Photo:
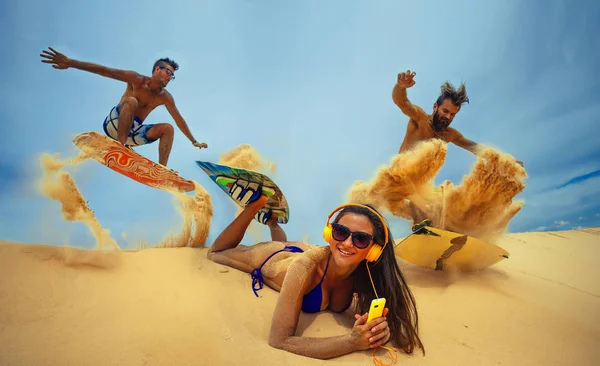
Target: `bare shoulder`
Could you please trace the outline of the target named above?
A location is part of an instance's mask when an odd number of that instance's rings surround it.
[[[172,95],[167,89],[163,89],[161,93],[161,97],[166,101],[173,101],[174,99]]]
[[[297,256],[297,259],[293,262],[298,262],[298,265],[308,269],[315,268],[322,259],[326,257],[325,248],[321,247],[314,248],[310,248],[309,250],[305,250],[301,255]]]
[[[293,260],[288,269],[288,273],[294,274],[291,279],[292,280],[301,284],[311,281],[311,274],[318,266],[323,259],[327,257],[327,252],[328,248],[322,247],[318,247],[306,251],[300,255],[299,255]]]
[[[150,79],[150,77],[141,74],[135,71],[129,71],[130,75],[131,73],[131,77],[129,83],[130,84],[131,84],[135,87],[137,87],[145,85]]]
[[[172,95],[168,90],[164,89],[163,90],[160,97],[160,98],[163,104],[167,105],[168,106],[173,106],[175,105],[175,101],[173,96]]]
[[[414,107],[417,111],[417,112],[413,118],[411,118],[411,122],[415,124],[417,126],[415,127],[429,126],[430,124],[430,117],[421,107],[417,106]]]
[[[455,141],[461,137],[462,137],[462,135],[457,129],[450,127],[449,126],[446,130],[446,132],[445,137],[448,142],[452,142]]]

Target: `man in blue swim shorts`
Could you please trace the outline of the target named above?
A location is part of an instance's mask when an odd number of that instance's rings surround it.
[[[118,104],[112,108],[104,120],[103,127],[105,134],[124,145],[129,147],[149,144],[159,140],[159,163],[166,167],[174,139],[174,129],[170,123],[144,124],[145,119],[156,107],[164,105],[181,131],[190,141],[193,145],[201,149],[209,147],[205,142],[201,143],[196,140],[190,131],[186,122],[178,111],[173,97],[165,88],[170,81],[175,79],[174,73],[178,68],[178,63],[168,58],[161,58],[154,63],[151,76],[142,75],[134,71],[115,69],[92,63],[71,59],[49,47],[40,54],[43,63],[52,64],[52,68],[59,69],[75,68],[127,83],[127,87]]]

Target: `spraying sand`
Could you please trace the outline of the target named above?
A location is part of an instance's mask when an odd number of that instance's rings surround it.
[[[510,156],[488,148],[479,152],[477,161],[471,173],[464,177],[460,185],[455,186],[449,181],[444,182],[437,190],[432,182],[445,160],[447,149],[446,143],[438,139],[418,143],[413,149],[394,156],[390,165],[381,167],[371,182],[357,181],[348,191],[348,202],[365,202],[386,210],[397,216],[411,220],[413,224],[420,222],[426,218],[432,220],[432,226],[469,235],[490,241],[505,231],[509,222],[521,209],[524,201],[513,201],[514,197],[524,190],[527,175],[524,169]]]
[[[275,162],[264,160],[258,152],[250,144],[242,144],[225,153],[221,154],[218,163],[223,165],[250,170],[258,171],[264,174],[268,171],[272,174],[275,174],[276,170],[276,166]]]
[[[110,231],[103,228],[96,218],[93,212],[77,187],[72,176],[62,169],[68,165],[78,165],[90,157],[90,151],[86,151],[75,158],[62,161],[58,159],[58,155],[42,154],[40,160],[43,174],[39,184],[41,193],[48,197],[61,203],[64,220],[82,222],[89,228],[96,240],[96,248],[101,249],[108,247],[115,249],[120,249],[115,240],[110,237]],[[193,197],[174,191],[166,190],[175,196],[175,201],[179,203],[178,210],[183,217],[184,223],[180,233],[167,235],[164,240],[155,245],[144,245],[161,247],[202,246],[206,243],[213,211],[210,196],[203,187],[195,182],[196,193]],[[122,233],[125,238],[126,233]]]
[[[86,155],[82,154],[73,159],[69,159],[65,161],[58,160],[58,155],[52,156],[49,154],[43,153],[40,160],[43,171],[42,177],[39,183],[39,188],[41,192],[50,198],[60,202],[62,206],[61,210],[63,214],[64,219],[68,221],[79,221],[85,224],[92,233],[96,240],[97,249],[102,249],[106,248],[119,249],[118,245],[110,236],[110,232],[102,227],[96,218],[93,212],[77,187],[72,177],[66,172],[62,170],[65,165],[70,164],[77,165],[89,157]]]
[[[103,228],[96,218],[88,203],[83,197],[71,175],[62,169],[68,166],[76,166],[90,158],[102,161],[102,156],[110,149],[112,142],[107,139],[95,139],[94,143],[86,144],[83,152],[74,158],[67,158],[61,162],[58,155],[42,154],[40,161],[43,172],[40,182],[40,192],[47,197],[61,203],[64,220],[83,222],[95,236],[97,249],[109,248],[120,249],[115,240],[110,237],[110,230]],[[160,243],[139,243],[139,249],[153,247],[201,247],[205,245],[209,234],[213,211],[211,197],[204,187],[192,180],[195,186],[195,195],[193,196],[167,188],[163,189],[173,196],[175,205],[183,220],[183,225],[179,232],[170,231]],[[263,170],[275,171],[275,163],[264,160],[252,146],[243,144],[222,155],[219,163],[254,170]],[[127,233],[122,233],[123,238],[127,237]],[[135,237],[130,240],[135,241]]]
[[[187,247],[185,246],[199,247],[204,246],[209,233],[211,221],[213,214],[212,202],[209,193],[197,182],[193,181],[195,185],[195,196],[191,196],[175,191],[169,192],[174,195],[179,204],[178,210],[183,219],[183,226],[179,234],[170,234],[160,243],[155,247]]]
[[[110,237],[110,231],[103,228],[96,218],[93,212],[77,187],[73,178],[70,174],[63,170],[66,166],[76,166],[91,158],[101,162],[102,158],[115,142],[105,138],[97,138],[82,146],[83,150],[78,156],[60,161],[58,155],[51,156],[47,153],[42,154],[40,160],[43,173],[40,183],[40,192],[49,198],[61,202],[64,220],[83,222],[90,230],[96,239],[96,245],[97,249],[109,248],[120,249],[115,240]],[[168,188],[163,189],[173,196],[173,202],[183,221],[183,225],[179,232],[170,231],[160,243],[140,243],[137,248],[164,247],[201,247],[205,245],[209,234],[213,212],[211,197],[204,187],[192,180],[195,187],[195,195],[191,196]],[[220,164],[264,172],[268,171],[274,174],[276,167],[275,163],[264,159],[251,145],[242,144],[221,155]],[[258,228],[251,226],[250,231],[254,236],[259,237]],[[122,233],[123,238],[127,237],[127,233]],[[130,239],[135,242],[135,237]]]

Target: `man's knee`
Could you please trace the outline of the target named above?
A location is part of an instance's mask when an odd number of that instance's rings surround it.
[[[162,137],[173,137],[174,135],[174,129],[172,125],[168,123],[159,123],[161,124],[157,124],[154,128],[156,128],[158,132],[158,135]]]
[[[166,135],[173,136],[174,134],[174,128],[171,124],[167,123],[164,123],[160,125],[164,130],[164,134]]]
[[[174,129],[172,125],[167,123],[160,123],[151,127],[146,134],[149,139],[154,140],[167,137],[167,138],[175,136],[174,135]]]
[[[138,106],[138,102],[136,98],[134,97],[127,97],[125,98],[124,98],[121,104],[121,108],[127,107],[134,111],[136,110]]]

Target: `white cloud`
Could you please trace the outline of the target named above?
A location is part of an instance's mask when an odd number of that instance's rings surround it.
[[[597,199],[600,195],[600,177],[596,177],[577,184],[570,185],[564,188],[551,190],[532,195],[524,198],[525,204],[522,210],[515,217],[510,224],[512,229],[518,231],[529,230],[540,225],[560,227],[566,225],[564,223],[581,216],[580,212],[588,212],[597,208],[600,204]]]

